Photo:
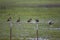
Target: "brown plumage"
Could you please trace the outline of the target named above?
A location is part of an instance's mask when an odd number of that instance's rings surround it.
[[[36,22],[39,22],[38,18],[37,20],[36,18]]]
[[[31,22],[32,19],[30,19],[26,22]]]
[[[17,21],[15,22],[20,22],[20,16]]]
[[[11,21],[12,18],[10,16],[7,20],[7,21]]]

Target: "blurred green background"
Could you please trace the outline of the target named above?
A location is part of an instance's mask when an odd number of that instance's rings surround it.
[[[34,4],[32,5],[39,4],[60,4],[60,0],[0,0],[0,40],[10,40],[10,36],[9,38],[10,34],[10,27],[9,23],[6,23],[8,18],[11,16],[12,18],[12,22],[16,22],[16,21],[20,16],[21,22],[27,22],[28,19],[32,18],[33,20],[38,19],[39,19],[39,23],[40,21],[39,26],[38,34],[39,36],[37,37],[41,38],[39,37],[44,38],[46,38],[50,40],[59,40],[60,38],[60,29],[58,30],[55,29],[54,31],[54,28],[60,28],[60,7],[20,7],[19,5],[19,7],[16,5],[30,4]],[[12,30],[12,40],[30,40],[25,38],[36,38],[36,24],[32,24],[28,23],[29,24],[22,23],[24,24],[13,23]],[[54,25],[53,23],[52,27],[48,24],[49,19],[50,20],[53,20],[54,21]],[[53,28],[53,31],[52,29],[50,30],[49,28]],[[48,29],[43,29],[46,28]],[[21,39],[22,38],[24,39]]]

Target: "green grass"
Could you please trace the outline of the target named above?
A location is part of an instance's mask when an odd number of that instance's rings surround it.
[[[58,40],[59,37],[60,39],[60,33],[59,35],[60,31],[56,30],[46,30],[44,29],[44,30],[41,28],[51,28],[48,24],[48,21],[52,19],[52,21],[53,19],[55,23],[54,23],[52,28],[56,28],[60,28],[60,6],[58,9],[57,7],[51,8],[43,8],[45,7],[37,8],[33,8],[29,7],[31,8],[27,7],[17,7],[19,8],[16,7],[9,9],[4,9],[0,10],[0,40],[6,40],[4,39],[9,40],[9,35],[10,31],[9,28],[9,24],[4,22],[7,22],[8,17],[11,16],[12,17],[12,21],[15,22],[16,22],[16,21],[18,18],[19,16],[21,19],[21,21],[26,21],[30,18],[32,18],[34,21],[36,18],[39,19],[40,22],[43,22],[39,24],[39,37],[45,37],[47,34],[47,36],[51,36],[52,38],[49,40]],[[22,34],[24,35],[28,35],[27,36],[23,36],[24,37],[28,38],[26,37],[32,37],[32,38],[36,37],[36,30],[33,28],[36,28],[36,24],[28,24],[30,23],[26,24],[19,24],[15,23],[17,24],[13,24],[12,31],[13,36],[12,37],[16,38],[13,40],[20,40],[18,39],[22,37]],[[27,32],[27,33],[26,34],[26,32]]]
[[[26,3],[33,4],[51,4],[60,3],[60,0],[0,0],[0,2],[6,3],[7,2],[8,3],[9,1],[9,5],[11,1],[11,3],[20,4],[28,4]]]

